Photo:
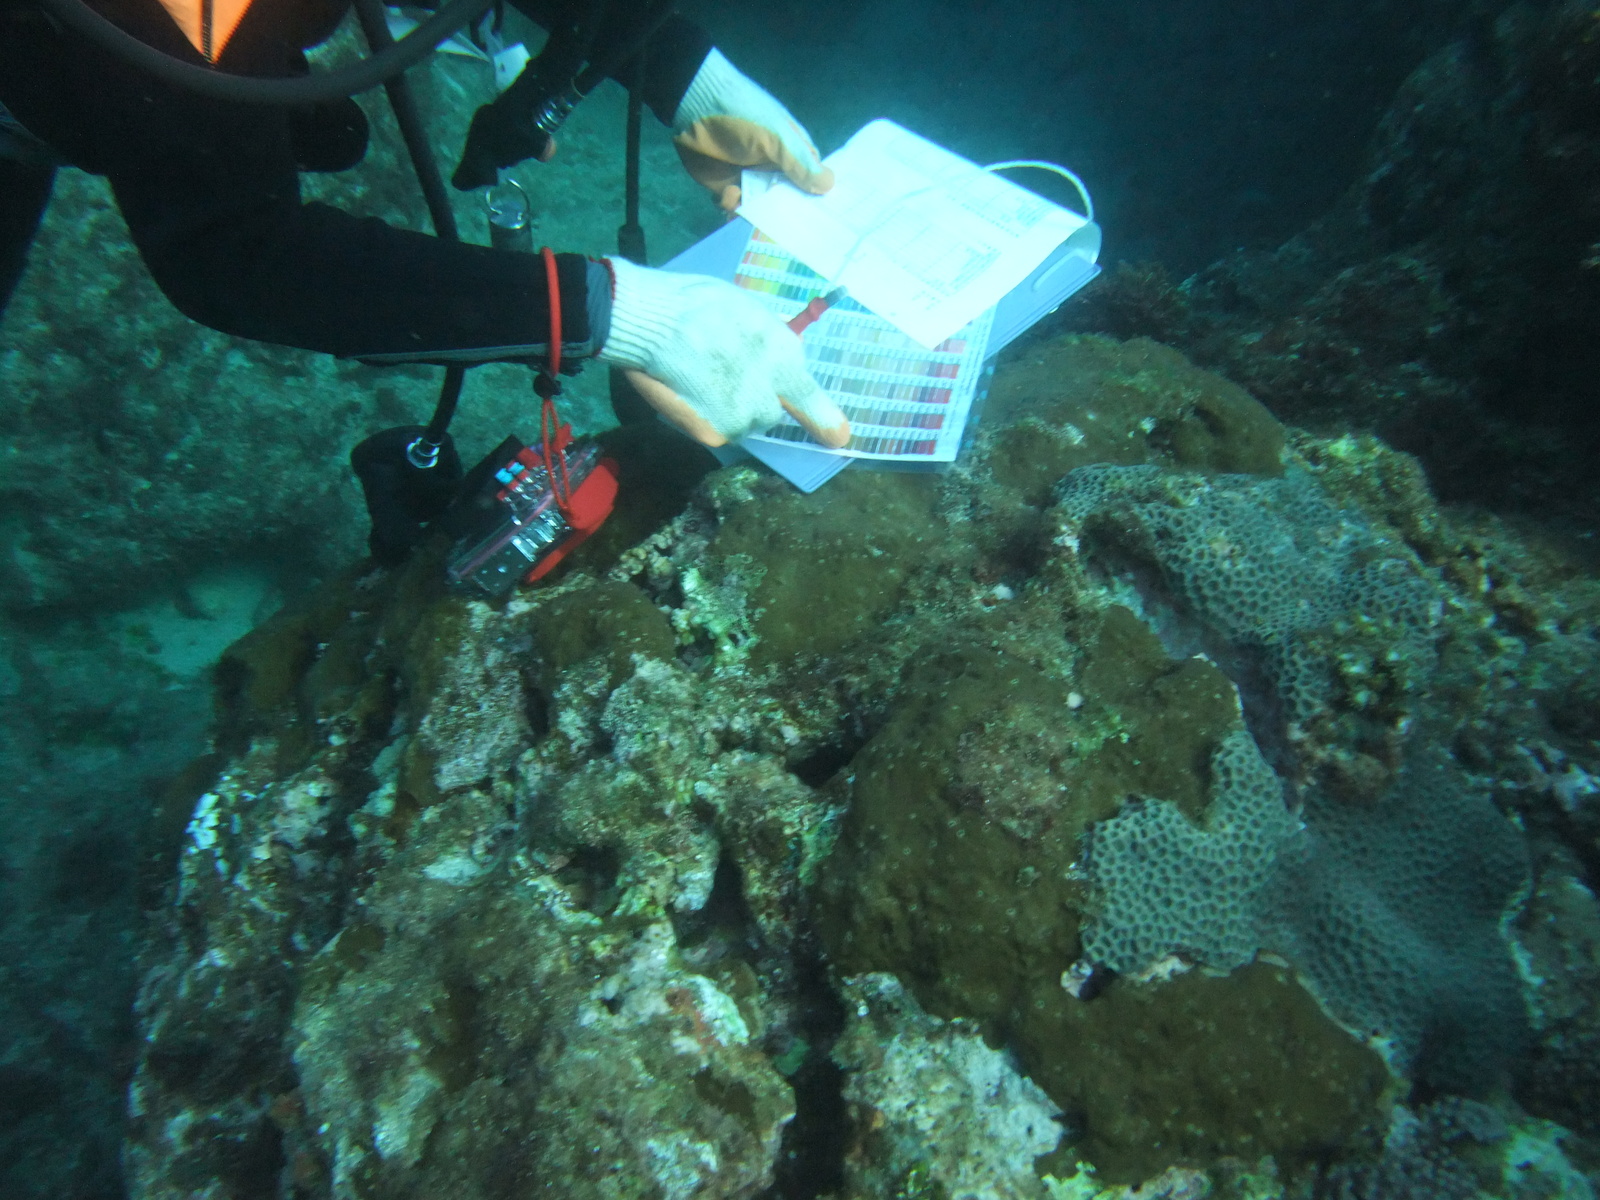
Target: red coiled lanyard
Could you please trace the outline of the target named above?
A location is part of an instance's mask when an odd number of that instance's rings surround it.
[[[563,518],[571,519],[571,493],[564,439],[555,400],[563,388],[559,379],[562,349],[562,311],[558,272],[554,252],[547,245],[540,250],[545,267],[549,301],[550,329],[546,364],[535,377],[534,390],[542,397],[540,459],[544,465],[551,490]]]

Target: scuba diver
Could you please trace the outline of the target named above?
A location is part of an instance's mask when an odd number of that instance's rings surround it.
[[[651,269],[625,259],[507,252],[413,232],[300,198],[298,172],[343,170],[360,161],[367,144],[367,120],[348,94],[289,106],[206,94],[170,81],[93,32],[76,10],[134,45],[236,88],[308,76],[305,51],[332,36],[352,0],[93,0],[0,0],[0,309],[15,285],[60,164],[105,176],[143,260],[163,292],[186,316],[224,333],[379,363],[469,365],[493,361],[574,363],[591,358],[631,370],[647,400],[698,440],[712,446],[777,422],[784,407],[826,445],[844,444],[849,423],[804,368],[799,340],[747,293],[724,281]],[[500,110],[523,90],[559,96],[580,66],[600,64],[674,130],[684,163],[727,209],[736,203],[740,166],[775,166],[806,191],[822,193],[833,183],[808,135],[781,103],[730,64],[700,28],[662,8],[621,0],[512,0],[567,50],[540,54],[498,102],[480,109],[455,179],[458,187],[494,184],[498,167],[553,151],[552,138]]]

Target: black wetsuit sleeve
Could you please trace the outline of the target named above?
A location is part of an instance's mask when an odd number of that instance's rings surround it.
[[[40,22],[8,22],[0,41],[0,101],[30,130],[78,166],[107,176],[145,263],[167,296],[185,315],[226,333],[345,356],[432,361],[514,360],[542,354],[550,325],[544,268],[538,260],[433,238],[301,199],[291,125],[285,109],[221,103],[169,87]],[[273,12],[271,4],[256,4],[229,45],[224,65],[243,74],[292,74],[299,66],[298,47],[274,30],[250,27],[258,11]],[[576,358],[596,349],[588,325],[587,268],[581,256],[559,255],[565,353]],[[161,50],[198,60],[154,0],[148,0],[124,26]]]
[[[544,265],[538,260],[394,228],[375,218],[361,218],[321,203],[300,204],[292,172],[280,188],[241,189],[230,197],[179,197],[143,172],[110,176],[117,199],[146,263],[170,300],[189,317],[227,333],[341,355],[397,361],[465,361],[520,360],[544,354],[551,319]],[[557,255],[561,291],[564,351],[570,359],[595,352],[588,324],[586,260],[577,255]]]

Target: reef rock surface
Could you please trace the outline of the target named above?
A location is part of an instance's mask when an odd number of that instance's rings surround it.
[[[1499,1195],[1508,1154],[1550,1195],[1587,1195],[1582,1136],[1600,1100],[1583,1052],[1600,1023],[1592,955],[1596,752],[1584,726],[1600,590],[1581,551],[1438,510],[1414,461],[1370,439],[1319,439],[1285,429],[1248,393],[1157,343],[1071,336],[1036,345],[1001,369],[972,452],[944,477],[848,471],[809,497],[747,466],[709,473],[681,506],[635,490],[610,536],[587,546],[560,578],[493,605],[447,593],[435,544],[394,572],[359,567],[233,645],[220,668],[215,754],[170,801],[169,839],[145,870],[173,883],[145,961],[127,1164],[139,1200],[203,1197],[998,1197],[1376,1195],[1416,1164]]]

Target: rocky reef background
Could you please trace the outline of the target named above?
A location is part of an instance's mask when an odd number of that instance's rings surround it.
[[[1036,8],[1008,16],[873,4],[702,13],[731,55],[793,103],[826,146],[884,112],[983,160],[1023,154],[1069,161],[1096,187],[1116,271],[1005,358],[969,458],[942,480],[850,472],[810,499],[737,467],[696,484],[688,447],[616,445],[654,481],[565,579],[495,610],[438,595],[429,557],[392,576],[360,566],[361,514],[341,460],[364,432],[427,411],[429,372],[376,372],[222,338],[184,323],[148,284],[96,182],[66,175],[21,293],[0,326],[5,413],[5,1046],[0,1052],[7,1195],[263,1195],[1082,1196],[1142,1184],[1138,1196],[1590,1196],[1600,1102],[1600,949],[1592,401],[1596,223],[1595,17],[1581,5],[1345,5],[1311,16],[1253,5]],[[601,94],[565,140],[544,235],[566,248],[609,250],[620,169],[618,96]],[[646,196],[657,259],[714,224],[654,130]],[[420,219],[380,106],[368,106],[381,137],[367,166],[322,193],[406,224]],[[457,429],[469,455],[523,420],[526,382],[513,371],[477,371]],[[477,64],[443,59],[422,76],[444,156],[485,83]],[[605,424],[599,379],[577,401],[580,423]]]
[[[1352,185],[1314,222],[1281,245],[1245,247],[1184,280],[1158,260],[1124,263],[1112,281],[1061,314],[1062,327],[1158,337],[1235,378],[1287,420],[1320,431],[1366,428],[1421,459],[1441,496],[1592,531],[1600,506],[1593,461],[1600,439],[1594,383],[1600,365],[1592,332],[1600,315],[1600,162],[1596,156],[1596,15],[1583,5],[1521,5],[1480,13],[1461,36],[1406,79],[1364,150]]]
[[[220,665],[216,771],[171,794],[160,877],[175,878],[145,958],[126,1159],[134,1194],[337,1196],[1064,1196],[1591,1195],[1593,964],[1600,909],[1587,885],[1594,757],[1549,718],[1584,702],[1600,593],[1577,550],[1546,547],[1536,576],[1515,533],[1472,529],[1439,512],[1414,461],[1369,438],[1294,435],[1245,392],[1156,343],[1067,335],[1038,347],[998,379],[968,463],[943,477],[850,471],[811,497],[747,466],[707,474],[679,515],[640,542],[622,525],[555,583],[493,606],[443,593],[436,545],[397,573],[358,567],[228,648]]]

